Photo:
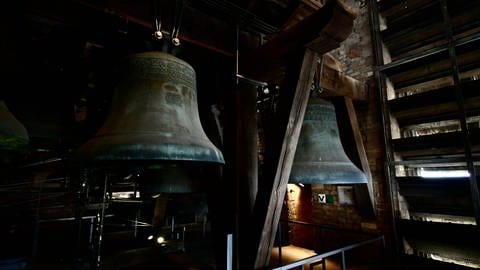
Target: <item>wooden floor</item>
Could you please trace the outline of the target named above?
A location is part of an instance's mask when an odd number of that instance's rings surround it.
[[[316,253],[312,250],[307,249],[297,246],[290,245],[282,247],[282,262],[280,263],[278,258],[279,250],[277,247],[272,250],[271,261],[270,266],[274,267],[287,264],[293,262],[316,255]],[[382,270],[382,268],[378,265],[363,263],[356,261],[350,261],[347,256],[346,263],[347,270]],[[339,258],[330,257],[326,259],[326,270],[341,270],[341,264]],[[320,263],[310,269],[310,264],[305,264],[304,267],[305,270],[319,270],[323,268]]]

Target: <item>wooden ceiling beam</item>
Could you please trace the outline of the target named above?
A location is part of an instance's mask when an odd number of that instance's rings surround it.
[[[325,0],[301,0],[290,16],[283,25],[281,29],[287,29],[295,25],[307,17],[311,15],[320,9],[325,5]]]
[[[331,54],[324,54],[318,64],[317,62],[317,74],[318,78],[317,85],[320,90],[320,97],[344,96],[356,101],[368,101],[368,88],[366,84],[361,82],[356,79],[346,75],[342,71],[339,61],[334,58]]]
[[[303,50],[307,47],[321,55],[338,47],[342,41],[346,39],[351,33],[353,26],[353,22],[356,16],[352,9],[339,1],[331,1],[312,15],[306,18],[294,26],[279,32],[258,49],[245,58],[246,60],[240,68],[240,72],[245,74],[250,77],[268,81],[275,72],[283,67],[288,63],[288,59],[292,54]]]

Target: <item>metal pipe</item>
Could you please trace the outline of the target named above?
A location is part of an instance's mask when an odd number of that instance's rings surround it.
[[[185,248],[185,240],[186,228],[184,225],[182,232],[182,251],[183,251],[187,250]]]
[[[242,79],[241,80],[253,85],[257,86],[261,86],[265,87],[269,85],[267,84],[269,83],[260,81],[245,77],[244,76],[237,73],[236,75],[237,81],[238,84],[238,79]]]
[[[238,73],[239,75],[239,26],[237,22],[236,27],[236,33],[235,50],[236,59],[235,62],[235,68],[236,80],[236,84],[240,83],[239,82]]]
[[[98,248],[97,252],[96,269],[100,269],[101,263],[101,248],[103,235],[103,231],[105,215],[105,207],[107,195],[107,190],[108,174],[105,175],[104,184],[103,195],[101,212],[99,217],[98,238],[98,244],[97,248]]]
[[[135,216],[134,227],[134,237],[136,240],[138,233],[138,221],[140,213],[140,209],[137,209]]]
[[[92,216],[90,220],[89,238],[88,244],[89,242],[89,248],[92,249],[94,248],[93,236],[95,221],[95,216]]]
[[[72,221],[76,219],[76,217],[64,217],[66,218],[61,218],[45,219],[39,220],[39,223],[58,222],[61,221]],[[96,216],[82,216],[81,219],[89,219],[93,220]],[[109,214],[111,215],[105,215],[105,217],[112,217],[113,215]]]
[[[35,166],[47,164],[55,162],[61,161],[64,159],[60,158],[52,158],[42,161],[32,163],[21,166],[20,168],[25,168]]]
[[[227,251],[226,255],[227,259],[226,264],[227,262],[226,268],[227,266],[226,270],[232,270],[233,260],[232,261],[233,253],[233,236],[232,234],[228,234],[227,237]]]

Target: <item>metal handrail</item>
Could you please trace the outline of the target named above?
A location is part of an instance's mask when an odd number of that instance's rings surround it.
[[[273,270],[286,270],[301,266],[301,269],[304,269],[305,264],[324,259],[331,256],[341,253],[341,262],[342,260],[341,269],[344,270],[346,269],[345,251],[356,248],[360,246],[372,243],[376,241],[381,241],[382,249],[384,248],[385,244],[385,240],[383,235],[379,236],[373,237],[372,238],[354,243],[337,249],[312,256],[281,266],[270,269]]]
[[[327,230],[339,231],[357,234],[359,235],[370,236],[370,238],[363,240],[329,251],[311,256],[285,265],[280,266],[276,268],[272,268],[271,270],[285,270],[294,268],[299,267],[303,270],[305,264],[310,263],[309,269],[312,269],[315,263],[321,262],[323,265],[323,270],[326,270],[325,264],[324,260],[328,257],[341,253],[342,265],[341,269],[346,270],[345,251],[364,245],[377,241],[381,241],[381,247],[383,252],[385,244],[384,236],[350,229],[327,226],[323,225],[300,221],[292,220],[282,220],[279,224],[279,230],[277,231],[280,243],[281,243],[281,227],[281,223],[288,223],[301,225],[314,227],[320,229],[321,233]],[[278,246],[279,252],[279,258],[281,263],[282,251],[281,244]]]
[[[284,219],[280,220],[280,223],[296,224],[314,227],[316,228],[329,230],[346,232],[356,234],[360,234],[368,236],[378,236],[378,234],[371,233],[358,230],[349,229],[345,228],[342,228],[320,224],[306,222],[302,221],[294,220],[287,220]]]

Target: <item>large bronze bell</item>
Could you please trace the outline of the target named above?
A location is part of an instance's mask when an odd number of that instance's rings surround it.
[[[115,91],[110,112],[105,122],[95,136],[79,148],[77,157],[84,160],[101,161],[117,161],[121,160],[152,161],[164,160],[183,161],[196,161],[218,163],[224,163],[223,155],[207,137],[201,125],[197,104],[196,82],[195,71],[188,63],[172,55],[161,52],[145,52],[127,56],[120,67],[121,78]]]
[[[340,140],[334,107],[332,103],[321,99],[317,99],[309,102],[307,106],[290,175],[289,183],[318,184],[349,184],[366,183],[367,179],[364,173],[353,164],[346,154]]]

